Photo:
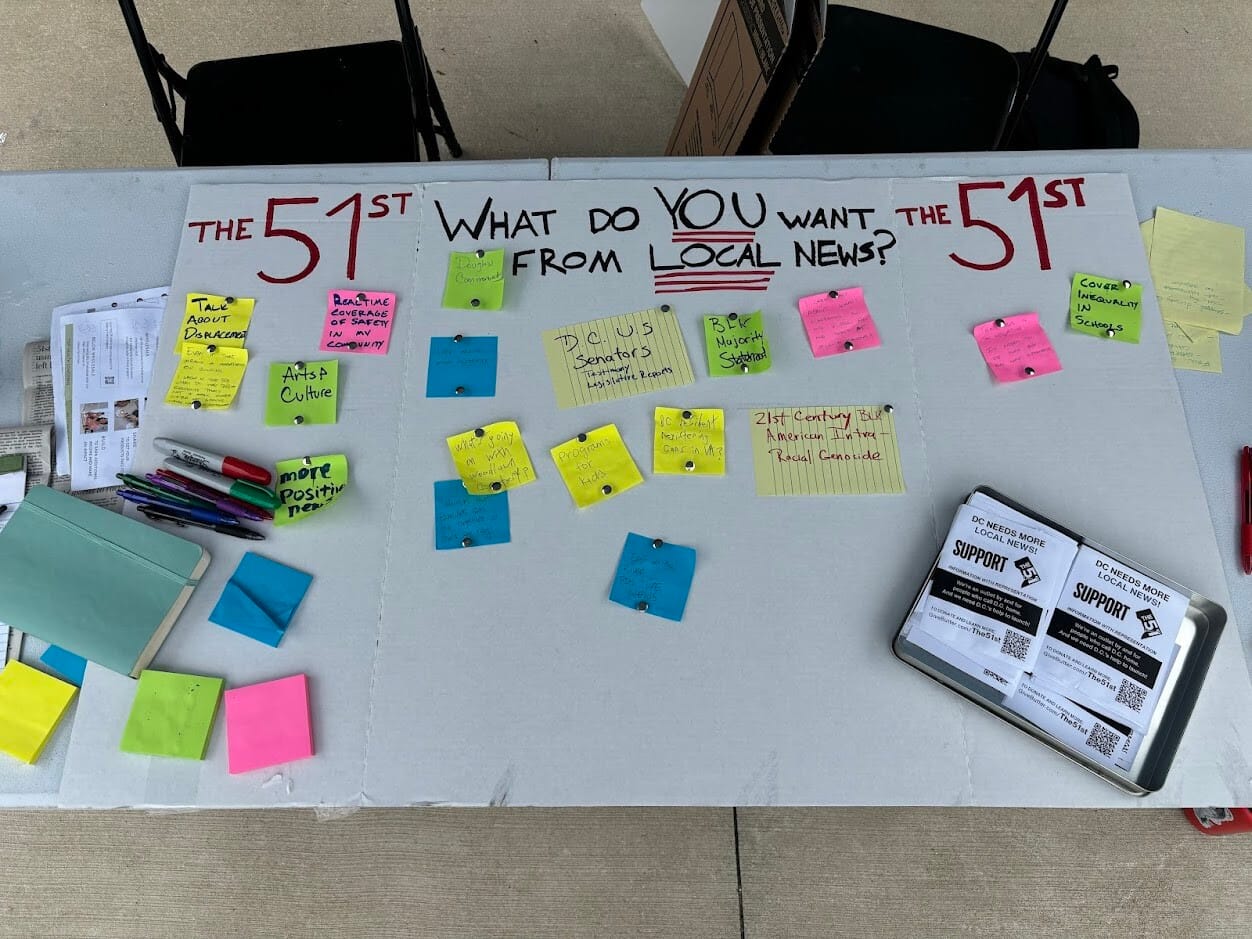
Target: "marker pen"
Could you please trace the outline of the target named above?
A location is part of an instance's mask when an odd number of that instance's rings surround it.
[[[281,501],[275,493],[268,489],[248,482],[234,480],[221,474],[172,459],[167,459],[162,463],[166,469],[224,494],[270,511],[281,507]]]
[[[265,468],[231,456],[218,454],[162,437],[154,439],[154,446],[160,452],[187,464],[221,474],[231,478],[245,481],[266,487],[272,482],[272,474]]]

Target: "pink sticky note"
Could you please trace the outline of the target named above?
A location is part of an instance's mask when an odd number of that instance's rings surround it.
[[[227,690],[225,694],[225,708],[229,773],[236,774],[311,757],[313,752],[309,709],[307,675],[298,674],[283,679]]]
[[[350,352],[377,355],[387,354],[396,308],[396,295],[392,293],[345,289],[329,291],[326,318],[320,346],[321,351]]]
[[[1001,382],[1013,382],[1061,371],[1062,366],[1044,330],[1040,325],[1036,313],[1027,313],[997,319],[980,324],[974,328],[974,336],[985,360],[996,379]]]
[[[798,305],[814,358],[881,346],[881,340],[860,288],[847,288],[801,298]]]

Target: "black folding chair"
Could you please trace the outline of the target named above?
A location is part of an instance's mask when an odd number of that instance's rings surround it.
[[[440,160],[438,137],[442,135],[453,158],[462,155],[406,0],[394,0],[402,38],[395,40],[200,62],[192,66],[183,78],[147,39],[134,0],[118,0],[158,116],[178,166],[208,166],[420,161],[423,146],[428,160]],[[177,101],[184,101],[183,127],[177,123]]]

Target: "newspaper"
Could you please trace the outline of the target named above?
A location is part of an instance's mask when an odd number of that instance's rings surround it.
[[[15,456],[25,456],[25,483],[21,493],[22,497],[32,486],[49,484],[52,471],[51,449],[52,441],[52,426],[46,424],[0,428],[0,459]],[[10,502],[21,502],[21,497]],[[5,503],[5,499],[0,499],[0,504]]]

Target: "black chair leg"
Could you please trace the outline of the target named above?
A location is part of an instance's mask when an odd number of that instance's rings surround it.
[[[427,62],[426,68],[429,103],[436,123],[435,132],[444,137],[450,153],[453,158],[461,158],[463,151],[454,132],[437,84],[433,71]]]

